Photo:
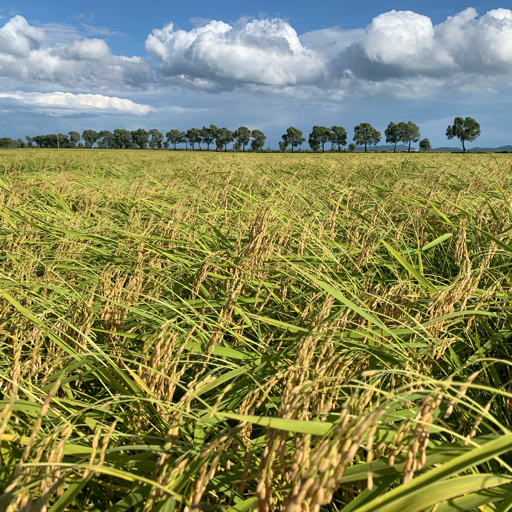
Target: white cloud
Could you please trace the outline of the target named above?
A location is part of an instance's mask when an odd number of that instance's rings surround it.
[[[0,77],[17,80],[26,86],[36,84],[101,91],[138,89],[148,87],[153,81],[153,68],[150,61],[141,57],[129,57],[113,55],[104,39],[83,37],[73,26],[62,24],[54,24],[37,27],[32,26],[21,16],[15,16],[0,28]],[[50,45],[46,39],[47,31],[51,34],[53,40]]]
[[[81,13],[73,18],[78,21],[82,21],[84,20],[88,22],[90,22],[95,18],[95,14],[92,12],[86,13],[88,14]]]
[[[83,40],[76,40],[68,44],[56,45],[52,51],[52,55],[57,56],[61,59],[66,60],[73,60],[78,61],[83,60],[104,61],[112,56],[109,48],[105,41],[101,39],[85,39]]]
[[[82,22],[82,26],[87,34],[92,35],[107,37],[117,36],[118,37],[126,37],[126,34],[118,31],[113,31],[105,27],[97,26],[93,26],[83,23]]]
[[[76,94],[60,92],[50,93],[20,92],[8,92],[0,93],[0,100],[4,100],[19,105],[25,105],[30,107],[39,111],[59,111],[66,114],[75,113],[101,112],[110,113],[122,113],[140,116],[145,115],[155,110],[148,105],[136,103],[130,100],[116,97],[110,97],[98,94]]]
[[[21,16],[14,16],[0,28],[0,90],[26,89],[63,90],[103,93],[113,96],[119,92],[182,89],[210,92],[239,90],[248,95],[269,96],[336,102],[355,96],[393,95],[399,98],[428,97],[450,89],[469,94],[479,91],[492,94],[503,89],[512,76],[512,10],[495,8],[480,17],[474,8],[469,8],[435,26],[429,17],[409,11],[389,11],[378,16],[365,28],[346,30],[337,26],[305,33],[300,36],[288,22],[280,18],[264,19],[242,18],[235,23],[197,18],[191,20],[196,26],[190,30],[177,30],[172,23],[152,31],[146,39],[145,48],[152,60],[138,56],[114,55],[103,37],[123,34],[84,24],[86,16],[81,16],[77,26],[60,23],[45,24],[38,27],[31,25]]]
[[[512,76],[512,11],[505,9],[492,10],[479,18],[475,9],[469,8],[434,27],[430,18],[408,11],[391,11],[380,15],[373,19],[366,29],[363,37],[341,52],[331,63],[330,69],[340,77],[349,70],[354,76],[367,80],[380,81],[392,78],[429,77],[447,80],[461,80],[474,81],[474,75],[489,77]]]
[[[493,90],[493,83],[512,75],[512,11],[505,9],[492,10],[480,17],[471,7],[435,26],[429,17],[410,11],[389,11],[378,16],[364,29],[345,30],[337,26],[309,32],[299,36],[287,21],[280,19],[240,20],[232,25],[219,21],[198,20],[192,31],[175,30],[172,23],[153,31],[147,38],[145,46],[148,53],[158,64],[156,71],[162,85],[166,83],[209,91],[242,87],[260,93],[291,95],[302,98],[311,94],[338,101],[342,97],[353,95],[391,94],[401,98],[411,97],[416,94],[424,98],[446,88],[456,88],[460,91]]]
[[[305,47],[316,51],[329,59],[335,56],[344,49],[362,37],[365,33],[364,29],[359,29],[345,30],[339,27],[335,26],[329,28],[311,31],[299,36],[300,41]]]
[[[8,55],[14,57],[21,58],[29,56],[31,52],[40,48],[44,42],[45,34],[43,30],[29,25],[25,19],[21,16],[17,15],[7,22],[0,30],[0,54]]]
[[[212,21],[189,31],[175,30],[172,23],[153,31],[148,37],[145,43],[146,50],[160,65],[158,69],[162,77],[182,77],[189,80],[201,79],[216,83],[219,88],[229,88],[239,84],[262,84],[284,86],[292,84],[311,84],[323,81],[324,71],[324,60],[313,50],[307,49],[302,45],[296,32],[287,22],[280,19],[264,19],[251,21],[241,20],[233,26],[220,21]]]

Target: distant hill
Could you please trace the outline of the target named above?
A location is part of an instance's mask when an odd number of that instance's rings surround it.
[[[512,145],[505,145],[507,146],[503,146],[495,148],[478,148],[480,147],[468,149],[470,150],[468,151],[472,151],[493,152],[500,152],[504,151],[511,152],[512,150]]]
[[[474,147],[467,149],[467,152],[512,152],[512,145],[508,145],[495,148]],[[376,146],[368,147],[368,151],[388,151],[393,152],[394,146],[392,145],[380,145]],[[434,152],[462,152],[462,148],[458,147],[439,147],[431,149]],[[408,147],[404,145],[397,145],[396,152],[407,152]],[[364,152],[364,146],[358,146],[356,149],[357,152]],[[417,152],[417,148],[410,148],[413,153],[413,149]]]

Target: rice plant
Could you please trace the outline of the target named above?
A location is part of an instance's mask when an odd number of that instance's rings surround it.
[[[153,152],[7,150],[0,153],[0,399],[0,511],[171,511],[175,510],[392,512],[505,511],[512,509],[512,327],[510,322],[512,231],[512,161],[507,155],[217,154]]]

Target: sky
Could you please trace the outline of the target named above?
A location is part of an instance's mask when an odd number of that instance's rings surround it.
[[[13,138],[68,131],[156,128],[164,133],[175,128],[180,130],[212,124],[235,129],[241,125],[262,130],[267,136],[267,145],[276,149],[282,133],[291,125],[301,129],[307,137],[313,125],[345,127],[351,141],[355,124],[368,122],[383,133],[389,122],[412,121],[419,125],[422,137],[428,137],[434,147],[458,145],[445,137],[446,126],[457,116],[471,116],[481,124],[482,135],[471,145],[493,147],[512,143],[512,13],[504,3],[487,2],[472,4],[457,0],[424,2],[368,0],[364,3],[327,0],[321,2],[261,0],[255,3],[196,1],[192,2],[95,0],[84,2],[26,0],[0,5],[0,134]]]

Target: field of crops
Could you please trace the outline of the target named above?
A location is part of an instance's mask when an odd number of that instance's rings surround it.
[[[7,150],[0,153],[0,493],[0,510],[62,512],[210,510],[247,511],[441,512],[475,510],[505,512],[512,509],[512,328],[511,324],[512,216],[512,158],[506,155],[245,154],[155,151]]]

